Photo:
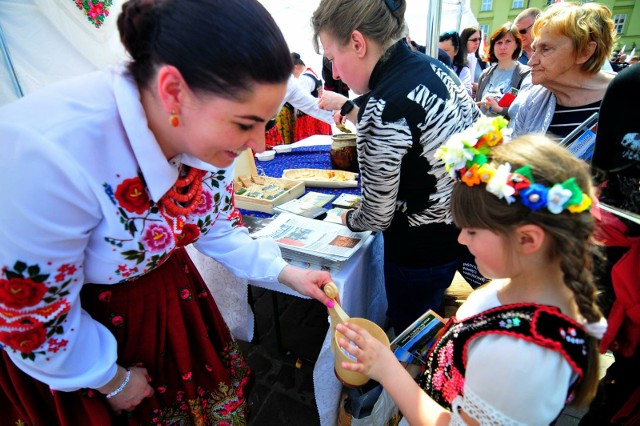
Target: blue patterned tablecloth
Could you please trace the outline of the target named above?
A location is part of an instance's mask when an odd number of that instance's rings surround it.
[[[284,170],[291,169],[307,168],[316,169],[332,169],[330,158],[330,145],[314,145],[294,148],[288,153],[277,153],[274,159],[270,161],[260,161],[256,159],[256,167],[259,175],[263,175],[271,177],[281,178]],[[360,187],[354,188],[322,188],[305,186],[305,193],[311,191],[332,194],[336,196],[343,193],[354,194],[360,194]],[[270,214],[256,211],[241,209],[241,213],[257,217],[267,217],[271,216]],[[358,176],[358,186],[360,183]]]

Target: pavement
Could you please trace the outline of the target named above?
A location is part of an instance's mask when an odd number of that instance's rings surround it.
[[[248,424],[254,426],[286,425],[291,426],[315,426],[320,424],[315,402],[313,384],[313,368],[329,326],[326,308],[318,302],[250,286],[249,290],[255,316],[255,335],[252,342],[239,341],[248,362],[255,374],[255,383],[249,396],[250,414]],[[445,315],[449,316],[463,300],[471,289],[459,276],[449,289],[445,298]],[[564,410],[554,426],[577,426],[585,410],[577,410],[570,407]],[[613,359],[610,354],[601,355],[601,378]],[[278,313],[280,331],[277,327],[276,312]]]

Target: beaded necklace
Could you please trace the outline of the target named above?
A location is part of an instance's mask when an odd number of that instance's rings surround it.
[[[179,177],[175,183],[160,200],[160,202],[169,214],[175,217],[181,215],[186,216],[195,210],[202,194],[202,178],[207,172],[189,166],[185,166],[184,170],[189,170],[183,178]]]

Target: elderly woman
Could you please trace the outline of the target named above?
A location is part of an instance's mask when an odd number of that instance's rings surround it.
[[[536,20],[533,27],[534,40],[533,45],[533,54],[528,63],[531,68],[532,85],[521,91],[518,96],[520,105],[517,114],[509,125],[513,129],[512,137],[523,134],[536,132],[549,133],[551,137],[561,140],[599,109],[602,98],[609,83],[615,75],[601,70],[602,65],[610,57],[616,37],[611,11],[605,6],[595,3],[557,3],[548,7]]]
[[[502,115],[509,118],[508,105],[500,102],[501,98],[506,94],[512,93],[512,90],[519,90],[524,78],[530,73],[530,68],[517,60],[521,52],[522,40],[516,26],[508,22],[497,29],[491,36],[489,54],[492,65],[481,73],[478,83],[478,89],[474,99],[480,103],[482,112],[489,116]]]

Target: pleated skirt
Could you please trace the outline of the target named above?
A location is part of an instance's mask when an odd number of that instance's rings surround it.
[[[95,319],[104,325],[114,334],[118,343],[118,363],[123,366],[139,366],[147,369],[155,391],[152,397],[144,400],[133,412],[115,416],[103,395],[93,389],[83,389],[73,392],[52,391],[47,385],[32,378],[18,369],[2,350],[0,361],[0,424],[21,425],[167,425],[243,425],[247,423],[247,393],[252,382],[251,371],[230,333],[203,280],[184,249],[176,250],[161,267],[135,280],[114,285],[85,285],[81,293],[82,307]]]

